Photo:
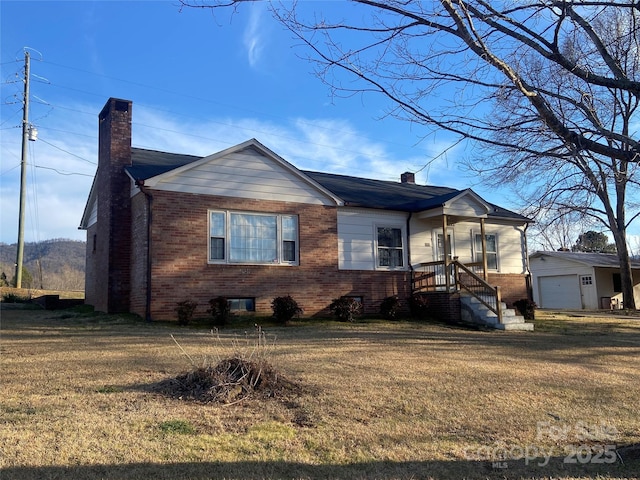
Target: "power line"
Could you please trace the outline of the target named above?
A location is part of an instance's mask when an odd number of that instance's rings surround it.
[[[39,140],[46,144],[63,152],[73,156],[77,158],[93,165],[97,165],[97,163],[86,159],[69,151],[55,145],[41,138],[39,138]]]
[[[208,98],[183,93],[168,89],[133,81],[94,72],[75,67],[60,64],[43,60],[43,63],[84,73],[119,82],[135,86],[158,91],[164,93],[168,93],[176,96],[213,104],[227,108],[246,112],[263,117],[270,117],[288,121],[288,119],[272,113],[260,111],[222,102]],[[333,129],[313,122],[309,122],[302,120],[298,120],[301,124],[310,126],[330,132],[342,132],[337,129]],[[61,88],[77,91],[89,95],[99,97],[104,97],[103,95],[70,87],[60,86],[51,81],[51,85]],[[175,115],[188,116],[177,112],[158,108],[140,103],[136,104]],[[378,139],[378,141],[392,145],[407,147],[407,145],[401,143]],[[369,139],[362,135],[354,134],[352,136]]]
[[[47,167],[39,165],[33,165],[37,168],[49,170],[51,170],[61,175],[68,176],[84,176],[93,178],[96,175],[92,174],[87,174],[76,172],[63,172],[54,168],[50,167]]]
[[[187,98],[233,109],[239,111],[245,111],[261,117],[271,117],[284,120],[288,123],[291,119],[268,113],[227,104],[214,100],[141,83],[97,73],[79,68],[42,60],[42,63],[120,82],[136,86],[171,94],[180,97]],[[246,130],[255,132],[264,135],[273,136],[300,144],[331,149],[338,152],[342,152],[364,157],[371,160],[390,160],[388,155],[377,155],[367,152],[338,147],[324,143],[312,142],[307,139],[288,135],[279,135],[273,131],[266,131],[262,129],[254,129],[242,127]],[[133,122],[134,125],[160,130],[184,136],[200,138],[212,141],[226,143],[219,138],[213,138],[190,134],[172,129],[165,129],[155,126]],[[334,132],[345,133],[341,130],[312,122],[296,119],[296,126],[307,125],[330,133]],[[195,121],[200,121],[190,115],[141,103],[136,104],[152,110],[167,113],[171,115],[189,118]],[[52,87],[65,89],[96,97],[105,97],[103,95],[88,91],[64,86],[50,81],[46,84]],[[78,113],[95,117],[95,111],[91,112],[47,102],[50,107]],[[95,165],[95,163],[45,141],[45,142],[63,152]],[[407,148],[408,145],[376,138],[376,142],[392,145],[397,145]],[[219,121],[209,121],[217,124],[235,128],[237,124]],[[349,132],[349,137],[371,139],[355,132]],[[450,148],[433,158],[422,167],[418,172],[422,170],[432,161],[445,154]],[[317,158],[298,156],[299,160],[318,162]],[[73,132],[52,129],[52,131],[59,131],[69,133]]]
[[[48,127],[44,126],[43,128],[39,126],[40,130],[55,132],[65,133],[73,135],[78,136],[94,139],[96,138],[96,135],[90,135],[82,133],[69,131],[70,130],[65,130]]]
[[[0,173],[0,176],[5,176],[3,175],[7,174],[12,171],[20,167],[21,166],[20,163],[19,163],[5,171]]]

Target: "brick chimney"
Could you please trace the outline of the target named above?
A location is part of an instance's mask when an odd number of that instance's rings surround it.
[[[101,305],[96,305],[96,309],[112,313],[129,312],[131,240],[131,218],[130,181],[123,168],[131,165],[131,123],[132,101],[110,98],[99,115],[99,157],[96,184],[98,197],[96,241],[97,271],[101,291],[99,295]]]
[[[401,183],[406,184],[415,184],[415,174],[410,172],[405,172],[401,174]]]

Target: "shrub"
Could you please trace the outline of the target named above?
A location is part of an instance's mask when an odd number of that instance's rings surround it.
[[[178,302],[176,309],[175,309],[178,316],[178,323],[181,325],[186,325],[192,320],[195,310],[197,307],[197,303],[189,300]]]
[[[383,299],[380,305],[380,313],[385,319],[390,320],[395,320],[400,306],[400,302],[397,296],[389,296]]]
[[[273,316],[278,323],[287,323],[295,316],[303,313],[303,311],[295,300],[290,296],[284,296],[282,297],[277,297],[273,299],[272,304]]]
[[[29,299],[20,295],[16,293],[5,293],[2,297],[2,302],[7,303],[26,303],[30,300]]]
[[[428,299],[425,295],[415,294],[409,298],[409,307],[412,317],[419,319],[423,319],[428,316],[429,308],[429,304]]]
[[[210,308],[206,311],[211,315],[213,325],[223,326],[227,323],[231,314],[230,306],[227,297],[219,296],[210,300],[209,301]]]
[[[347,321],[352,322],[354,321],[354,317],[362,312],[362,305],[359,301],[352,297],[343,296],[333,300],[329,307],[332,313],[341,321]]]
[[[527,298],[523,298],[514,302],[514,306],[518,311],[524,318],[526,320],[535,320],[535,310],[538,306],[533,301]]]

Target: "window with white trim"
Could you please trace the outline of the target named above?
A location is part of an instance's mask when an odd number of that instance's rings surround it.
[[[251,297],[243,297],[239,298],[228,298],[228,304],[231,311],[236,312],[255,312],[255,298]]]
[[[487,266],[488,270],[498,270],[497,240],[497,234],[485,234],[486,244]],[[474,243],[475,251],[475,262],[483,262],[482,253],[482,234],[475,234],[475,239]]]
[[[270,214],[227,211],[209,211],[209,261],[215,263],[268,264],[297,264],[299,255],[298,248],[298,217],[294,215]]]
[[[378,226],[377,229],[377,267],[388,268],[402,268],[404,264],[403,233],[401,228],[394,227]]]

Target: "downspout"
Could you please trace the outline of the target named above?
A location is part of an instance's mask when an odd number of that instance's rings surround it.
[[[145,321],[151,322],[151,310],[152,272],[151,268],[152,264],[151,257],[151,237],[152,215],[152,206],[153,198],[150,192],[144,187],[144,180],[136,180],[135,184],[145,196],[147,201],[147,220],[146,225],[147,229],[146,256],[146,283],[145,314]]]
[[[409,268],[410,274],[410,295],[413,295],[413,286],[414,270],[412,266],[410,240],[411,236],[410,223],[412,216],[413,212],[409,212],[406,222],[407,240],[407,260]]]
[[[525,222],[525,226],[523,231],[524,239],[525,274],[527,294],[529,300],[533,302],[533,293],[532,276],[530,271],[528,251],[527,230],[531,224]]]

